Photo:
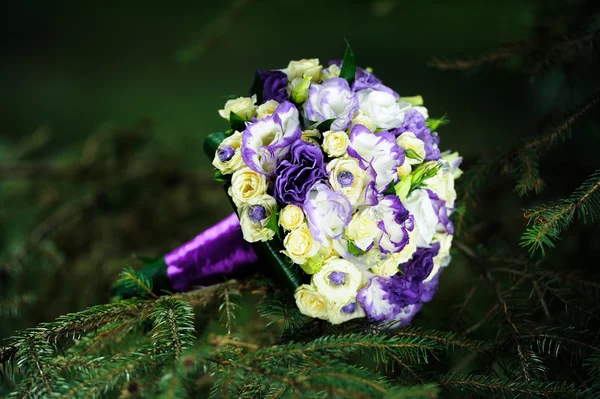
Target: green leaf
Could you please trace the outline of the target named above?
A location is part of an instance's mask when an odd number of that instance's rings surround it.
[[[446,116],[445,115],[440,118],[430,118],[425,122],[427,127],[432,131],[436,131],[440,126],[449,124],[450,122]]]
[[[217,132],[209,135],[204,141],[203,148],[205,153],[210,160],[214,159],[215,153],[219,146],[222,141],[230,135],[224,132]]]
[[[235,131],[241,131],[245,130],[246,127],[245,122],[249,122],[248,121],[237,114],[233,112],[230,112],[230,120],[231,128]]]
[[[355,245],[352,241],[348,241],[348,249],[351,254],[356,256],[357,255],[361,255],[365,253],[366,252],[355,246]]]
[[[392,184],[390,184],[390,185],[386,190],[384,193],[386,195],[396,195],[396,190],[394,185]]]
[[[318,125],[316,127],[317,130],[322,133],[327,131],[332,129],[331,128],[332,123],[337,119],[333,118],[331,119],[329,119],[322,122]]]
[[[261,78],[259,73],[257,69],[254,78],[252,85],[250,89],[250,96],[255,95],[256,95],[257,99],[257,103],[259,104],[263,103],[263,98],[264,82]]]
[[[308,93],[311,82],[311,76],[305,74],[301,83],[292,90],[290,97],[293,103],[297,105],[300,105],[307,101],[308,97]]]
[[[405,154],[408,158],[413,159],[420,161],[424,160],[412,149],[407,149],[406,151],[405,149]]]
[[[278,224],[278,216],[279,212],[278,211],[274,211],[269,219],[269,220],[265,226],[267,228],[275,232],[278,238],[281,239],[281,235],[280,228]]]
[[[218,182],[224,183],[230,181],[230,176],[223,175],[221,171],[218,170],[214,172],[213,179]]]
[[[396,195],[401,199],[405,199],[407,198],[410,191],[412,178],[411,175],[403,175],[399,183],[398,183],[394,186],[396,193]]]
[[[418,96],[404,97],[400,97],[399,99],[400,101],[408,103],[414,106],[422,106],[424,103],[423,99],[421,95],[416,95]]]
[[[356,73],[356,63],[355,56],[351,47],[349,43],[346,41],[347,46],[342,65],[340,73],[340,77],[346,80],[350,83],[354,81]]]

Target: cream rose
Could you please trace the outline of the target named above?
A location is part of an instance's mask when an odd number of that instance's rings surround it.
[[[302,78],[304,74],[310,76],[313,82],[318,82],[320,78],[322,67],[319,62],[319,59],[315,58],[316,59],[303,59],[296,61],[290,61],[287,68],[283,71],[287,74],[290,81],[297,78]]]
[[[338,65],[332,64],[327,68],[323,69],[322,72],[321,76],[323,80],[340,77],[341,69]]]
[[[307,259],[316,255],[319,250],[320,245],[312,236],[307,226],[301,227],[288,233],[283,242],[285,249],[282,253],[289,257],[295,263],[299,265],[306,263]]]
[[[231,174],[240,169],[245,165],[241,157],[241,152],[240,150],[242,142],[242,132],[236,132],[221,142],[215,154],[212,165],[224,174]]]
[[[365,190],[368,179],[367,172],[360,168],[358,161],[353,158],[337,158],[332,160],[327,164],[326,169],[329,174],[329,182],[333,190],[341,192],[350,202],[354,206],[363,200]]]
[[[345,235],[347,239],[351,240],[356,247],[364,251],[370,250],[370,248],[382,233],[378,226],[378,222],[371,213],[371,209],[367,208],[356,213],[353,216],[345,231]]]
[[[220,116],[225,119],[230,120],[230,113],[232,112],[236,114],[245,120],[249,120],[256,115],[256,106],[255,106],[257,99],[256,94],[251,97],[240,97],[236,99],[230,100],[227,101],[223,109],[218,111]]]
[[[323,150],[331,157],[339,157],[345,155],[347,148],[349,144],[349,138],[346,132],[342,131],[330,131],[323,132]]]
[[[335,325],[343,323],[352,319],[365,317],[365,313],[360,304],[354,299],[346,304],[339,304],[335,303],[328,307],[328,319],[330,323]]]
[[[303,211],[300,207],[291,204],[284,207],[281,211],[279,215],[279,225],[283,227],[286,230],[293,230],[299,228],[303,223],[305,219]]]
[[[294,296],[298,307],[301,313],[310,317],[326,320],[328,319],[328,308],[329,306],[327,300],[312,286],[304,284],[297,288]]]
[[[377,128],[377,126],[374,120],[359,110],[356,114],[352,120],[352,122],[351,129],[355,125],[362,125],[366,127],[368,129],[374,133]]]
[[[321,133],[316,129],[310,129],[302,132],[302,137],[301,135],[302,140],[318,145],[319,145],[318,141],[317,140],[321,138]]]
[[[422,140],[418,139],[414,133],[410,132],[403,132],[396,140],[398,145],[405,151],[411,151],[415,153],[420,159],[409,158],[407,155],[406,160],[409,164],[413,165],[422,163],[425,158],[426,154],[425,149],[425,144]]]
[[[240,223],[244,239],[249,242],[267,241],[273,238],[275,232],[266,226],[276,208],[276,202],[274,198],[266,194],[251,199],[241,208],[240,215]]]
[[[266,192],[267,186],[267,180],[265,175],[256,172],[248,167],[245,167],[233,173],[230,187],[228,191],[229,194],[238,208],[252,199],[261,196]]]
[[[317,291],[325,297],[330,303],[347,303],[355,298],[356,294],[362,283],[362,273],[351,263],[344,259],[336,258],[332,258],[325,261],[322,268],[317,273],[312,276],[312,284],[316,287]]]
[[[269,100],[257,107],[257,117],[259,120],[263,119],[268,116],[272,115],[275,111],[279,104],[277,101],[273,100]]]

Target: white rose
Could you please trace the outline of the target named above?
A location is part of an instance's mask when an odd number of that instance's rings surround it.
[[[333,64],[327,68],[323,69],[322,72],[321,76],[323,80],[340,77],[341,69],[338,65]]]
[[[392,94],[382,91],[376,91],[372,89],[365,89],[358,92],[360,110],[374,121],[377,127],[383,129],[392,129],[401,126],[404,120],[404,112],[401,107],[396,101],[396,99]]]
[[[212,165],[224,174],[230,174],[242,168],[245,164],[242,159],[241,155],[242,133],[236,131],[236,132],[222,141],[215,154]]]
[[[275,111],[279,104],[277,101],[273,100],[269,100],[257,107],[257,117],[259,120],[263,119],[268,116],[272,115]]]
[[[329,304],[326,299],[311,286],[304,284],[297,288],[294,295],[297,305],[301,313],[310,317],[327,320]]]
[[[406,208],[414,217],[415,243],[418,248],[428,248],[436,232],[436,227],[439,220],[427,191],[422,189],[418,189],[413,191],[407,199],[402,202]]]
[[[377,276],[386,277],[392,276],[398,273],[399,269],[399,265],[406,263],[412,258],[417,249],[415,241],[416,234],[414,229],[413,232],[409,232],[409,241],[401,251],[397,253],[391,253],[388,258],[380,262],[370,270]]]
[[[267,186],[267,180],[265,175],[254,171],[248,167],[245,167],[233,173],[230,187],[228,191],[229,194],[238,208],[253,198],[260,197],[266,192]]]
[[[299,207],[291,204],[284,207],[281,211],[279,215],[279,225],[283,227],[286,230],[293,230],[298,228],[303,225],[304,219],[304,215],[303,210]]]
[[[354,299],[360,286],[362,285],[362,273],[351,263],[345,259],[337,258],[332,258],[325,261],[322,268],[317,273],[312,276],[312,283],[320,294],[322,294],[329,302],[336,303],[347,303]]]
[[[413,109],[420,113],[424,118],[425,119],[427,120],[429,117],[428,109],[426,107],[422,106],[414,106]]]
[[[230,120],[230,113],[232,112],[236,114],[245,120],[249,120],[256,115],[256,106],[255,106],[257,99],[256,94],[251,97],[240,97],[236,99],[230,100],[227,101],[223,109],[218,111],[220,116],[225,119]]]
[[[357,160],[353,158],[337,158],[332,160],[327,164],[326,169],[329,174],[329,182],[334,191],[340,192],[350,201],[351,205],[355,206],[364,199],[366,186],[370,180],[366,170],[361,169]]]
[[[266,227],[273,213],[276,209],[276,202],[274,198],[266,194],[261,196],[252,198],[241,208],[240,215],[240,223],[244,239],[249,242],[266,241],[272,239],[275,234],[274,231]]]
[[[321,138],[321,133],[316,129],[310,129],[302,132],[302,134],[301,139],[307,142],[319,145],[318,141],[317,140]]]
[[[353,300],[346,304],[340,304],[336,303],[329,306],[328,309],[328,319],[330,323],[335,325],[343,323],[352,319],[365,317],[364,309],[359,305],[354,298]]]
[[[406,157],[406,161],[412,165],[422,163],[425,158],[426,154],[425,149],[425,144],[422,140],[418,139],[414,133],[410,132],[404,132],[396,139],[397,143],[404,151],[411,150],[421,159],[415,159]]]
[[[446,201],[446,205],[448,209],[453,209],[457,194],[455,190],[454,178],[447,161],[443,161],[442,166],[436,175],[424,181],[425,185],[432,191],[442,200]]]
[[[349,144],[349,138],[346,132],[342,131],[334,131],[330,130],[323,133],[323,150],[331,157],[339,157],[345,155],[347,148]]]
[[[368,129],[373,132],[376,130],[377,126],[374,120],[368,116],[366,116],[363,112],[359,110],[356,114],[352,120],[351,128],[355,125],[362,125],[366,127]]]
[[[283,70],[287,75],[290,81],[297,78],[302,78],[304,74],[310,76],[312,81],[315,82],[319,81],[321,73],[322,67],[319,62],[319,59],[315,58],[316,59],[303,59],[296,61],[290,61],[287,68]]]
[[[295,263],[299,265],[306,263],[307,259],[316,255],[319,250],[320,245],[312,236],[307,226],[306,227],[302,227],[292,231],[285,237],[283,244],[286,250],[281,252],[287,256]]]
[[[381,234],[381,231],[378,226],[378,220],[375,219],[371,213],[371,208],[367,208],[354,214],[350,222],[346,228],[345,233],[346,238],[352,241],[356,247],[364,251],[368,251]]]

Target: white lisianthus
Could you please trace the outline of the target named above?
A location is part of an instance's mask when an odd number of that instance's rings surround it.
[[[436,232],[436,227],[439,221],[438,217],[435,211],[431,200],[427,191],[423,189],[418,189],[413,191],[407,199],[403,201],[403,204],[414,217],[415,243],[418,248],[428,248]]]
[[[391,129],[400,127],[404,120],[404,111],[398,103],[393,95],[387,92],[370,89],[366,89],[358,91],[359,104],[360,110],[374,121],[377,127],[383,129]]]
[[[276,209],[276,202],[274,198],[266,194],[261,195],[263,196],[253,197],[241,208],[240,215],[240,223],[244,240],[249,242],[266,241],[272,239],[275,234],[274,231],[266,227],[273,213]]]
[[[232,112],[236,114],[245,120],[249,120],[256,115],[256,106],[255,106],[257,99],[256,94],[251,97],[240,97],[236,99],[228,100],[225,104],[224,109],[218,111],[220,116],[225,119],[230,120],[230,113]]]
[[[321,77],[324,80],[340,77],[341,69],[338,65],[334,64],[333,64],[329,66],[329,67],[322,70]]]
[[[342,131],[334,131],[330,130],[323,133],[323,150],[331,157],[339,157],[345,155],[347,148],[349,144],[349,138],[346,132]]]
[[[256,113],[257,113],[257,117],[259,120],[264,119],[264,118],[273,114],[279,105],[278,101],[273,100],[269,100],[259,106],[258,107]]]
[[[396,140],[398,145],[405,151],[412,150],[420,159],[411,158],[407,156],[406,161],[412,165],[422,163],[425,158],[426,154],[425,148],[425,144],[422,140],[418,139],[414,133],[410,132],[403,132]]]
[[[263,195],[266,191],[268,182],[265,175],[256,172],[248,167],[245,167],[233,173],[230,187],[228,193],[238,208],[252,199]]]
[[[460,157],[458,152],[449,153],[449,151],[442,154],[442,160],[449,162],[450,170],[452,174],[454,179],[458,179],[463,173],[463,172],[459,167],[462,161],[462,157]]]
[[[302,132],[302,137],[301,135],[302,140],[318,145],[319,145],[318,141],[317,140],[321,138],[321,133],[316,129],[310,129]]]
[[[335,303],[328,307],[328,319],[330,323],[335,325],[343,323],[352,319],[365,317],[364,309],[359,305],[354,298],[353,300],[346,304],[341,304]]]
[[[224,174],[231,174],[245,166],[245,164],[242,159],[240,150],[242,143],[242,133],[237,131],[236,132],[222,141],[215,154],[212,165]]]
[[[368,129],[373,132],[377,129],[377,126],[374,120],[368,116],[366,116],[360,109],[356,114],[352,120],[351,128],[355,125],[362,125],[366,127]]]
[[[287,68],[283,70],[287,75],[290,81],[297,78],[302,78],[304,74],[310,76],[313,82],[319,82],[322,68],[317,57],[314,59],[303,59],[296,61],[290,61]]]
[[[287,234],[283,242],[283,244],[286,250],[281,252],[287,256],[295,263],[301,265],[306,263],[307,258],[310,258],[316,255],[319,250],[320,245],[311,235],[307,225],[294,230]]]
[[[368,251],[381,234],[381,231],[378,226],[378,220],[375,219],[371,213],[371,208],[367,208],[354,214],[352,219],[346,228],[345,233],[346,238],[352,241],[356,247],[364,251]]]
[[[398,175],[400,178],[407,175],[410,175],[412,171],[412,167],[409,161],[409,157],[405,157],[404,163],[399,167],[397,169]]]
[[[429,113],[427,108],[423,106],[414,106],[413,109],[414,109],[422,115],[426,121],[429,117]]]
[[[453,209],[457,194],[456,195],[454,178],[447,161],[444,161],[440,169],[436,175],[426,180],[425,181],[425,185],[439,197],[439,199],[446,201],[446,205],[448,209]],[[435,164],[435,160],[430,162]]]
[[[328,316],[328,311],[329,305],[327,301],[313,286],[304,284],[297,288],[294,295],[297,305],[301,313],[310,317],[327,320]]]
[[[350,202],[354,207],[364,196],[365,187],[368,181],[367,171],[361,169],[357,160],[353,158],[337,158],[332,160],[327,164],[326,169],[329,174],[329,182],[334,191],[342,193]]]
[[[283,227],[286,230],[293,230],[298,228],[303,225],[304,219],[304,215],[303,210],[299,207],[295,205],[289,204],[282,209],[279,215],[279,225]]]
[[[312,276],[312,283],[320,294],[322,294],[329,302],[336,303],[346,303],[355,298],[357,292],[362,283],[362,273],[351,263],[345,259],[337,258],[330,258],[324,262],[323,267],[317,273]]]
[[[386,277],[392,276],[398,273],[399,265],[408,262],[413,256],[417,249],[415,239],[416,234],[414,228],[413,231],[409,233],[409,241],[400,252],[390,254],[387,259],[380,262],[370,270],[377,276]]]

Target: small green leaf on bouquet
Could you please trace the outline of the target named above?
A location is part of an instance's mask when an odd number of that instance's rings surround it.
[[[334,118],[323,121],[318,126],[317,124],[316,129],[320,131],[319,132],[323,133],[329,130],[331,130],[331,126],[332,124],[336,119]]]
[[[244,123],[248,121],[237,114],[233,112],[230,112],[230,120],[231,128],[235,131],[241,131],[245,130],[246,126]]]
[[[391,183],[384,193],[386,195],[396,195],[396,190],[394,185],[392,184]]]
[[[230,177],[227,176],[222,173],[222,172],[218,170],[214,172],[213,179],[218,182],[224,183],[230,181]]]
[[[450,122],[448,118],[445,115],[440,118],[431,118],[425,121],[427,127],[432,131],[436,131],[440,126],[449,124]]]
[[[214,158],[216,151],[223,140],[229,136],[229,134],[222,132],[217,132],[209,135],[204,141],[203,149],[208,158],[211,160]]]
[[[340,77],[346,80],[350,83],[354,81],[356,73],[356,63],[355,56],[351,47],[349,43],[346,41],[347,46],[340,72]]]
[[[293,103],[297,105],[300,105],[307,101],[308,97],[308,93],[311,81],[311,76],[304,74],[302,82],[293,89],[290,96]]]
[[[411,149],[406,149],[405,152],[405,154],[408,158],[413,159],[420,161],[424,160],[413,150]]]
[[[274,211],[268,221],[265,227],[275,232],[275,233],[279,239],[281,239],[281,235],[280,228],[278,224],[278,216],[279,212],[278,211]]]
[[[442,165],[442,162],[433,163],[431,162],[420,165],[411,175],[411,185],[409,193],[423,186],[425,181],[435,176],[439,171]]]
[[[394,188],[395,186],[396,195],[402,200],[407,198],[411,188],[411,182],[412,178],[411,175],[404,175],[406,176],[402,176],[400,182],[395,185]]]
[[[416,95],[418,96],[404,97],[400,97],[399,100],[410,104],[413,106],[422,106],[424,103],[423,99],[421,95]]]
[[[357,247],[356,246],[352,241],[348,241],[348,249],[351,254],[357,256],[357,255],[361,255],[365,253],[366,252]]]

